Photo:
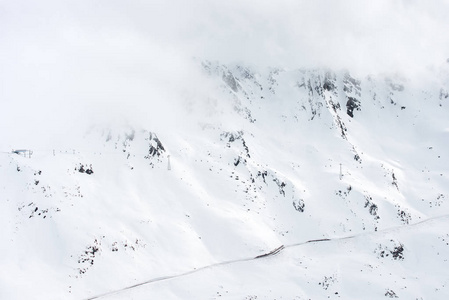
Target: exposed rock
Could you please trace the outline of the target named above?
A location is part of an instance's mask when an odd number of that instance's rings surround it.
[[[351,97],[348,97],[348,100],[346,105],[347,109],[347,114],[351,117],[353,118],[354,117],[353,113],[355,109],[356,110],[360,111],[360,101],[355,98]]]
[[[324,79],[323,88],[324,90],[329,91],[334,93],[334,95],[337,95],[336,76],[335,74],[329,71],[327,72],[326,73]]]
[[[233,74],[229,71],[225,72],[224,70],[222,77],[223,81],[235,92],[238,92],[239,86],[238,81],[237,83],[236,79]]]
[[[161,142],[155,133],[149,132],[149,136],[145,140],[149,141],[149,146],[148,155],[145,156],[145,158],[155,157],[155,156],[159,157],[164,151],[165,153],[165,149]]]

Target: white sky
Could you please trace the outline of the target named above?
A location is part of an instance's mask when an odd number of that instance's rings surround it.
[[[352,0],[275,1],[153,0],[82,0],[78,1],[44,0],[0,0],[0,135],[4,137],[0,149],[13,147],[20,141],[35,139],[54,140],[56,136],[90,122],[94,119],[104,121],[124,115],[158,121],[169,119],[176,98],[187,90],[194,93],[204,88],[191,57],[214,60],[226,63],[243,63],[262,67],[277,66],[289,69],[322,66],[338,69],[345,68],[357,74],[396,72],[408,75],[417,74],[444,64],[449,57],[449,17],[449,1],[381,0],[374,1]]]

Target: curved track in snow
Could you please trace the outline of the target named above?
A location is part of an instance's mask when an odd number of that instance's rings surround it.
[[[116,294],[141,286],[157,282],[173,279],[180,277],[187,276],[191,274],[199,272],[203,270],[225,265],[241,262],[250,261],[272,256],[276,255],[286,248],[296,247],[308,244],[327,242],[330,242],[348,239],[353,239],[362,236],[366,236],[395,231],[416,226],[439,219],[449,218],[449,215],[442,215],[433,217],[414,223],[385,229],[378,231],[362,233],[348,236],[332,238],[315,239],[293,244],[286,245],[282,245],[264,254],[253,257],[231,260],[219,263],[209,265],[186,272],[175,275],[166,276],[154,278],[137,284],[113,291],[108,292],[85,299],[90,300],[99,299],[107,296]]]

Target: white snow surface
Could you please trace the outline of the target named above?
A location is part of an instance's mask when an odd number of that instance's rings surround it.
[[[198,65],[208,78],[208,92],[185,100],[185,124],[155,128],[142,128],[131,120],[125,125],[93,126],[75,147],[34,149],[30,158],[4,149],[0,156],[0,299],[356,299],[449,299],[449,83],[447,75],[425,82],[413,82],[397,76],[354,78],[346,71],[336,72],[320,69],[293,70],[269,69],[205,62]],[[346,110],[350,99],[356,104],[351,117]],[[57,145],[63,144],[79,137],[65,136]],[[262,256],[282,246],[274,255]]]

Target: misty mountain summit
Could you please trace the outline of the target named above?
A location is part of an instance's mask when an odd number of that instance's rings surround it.
[[[448,156],[448,85],[423,87],[403,80],[379,77],[355,78],[349,73],[318,69],[285,70],[276,68],[252,68],[239,65],[225,65],[206,61],[198,65],[213,87],[205,98],[191,101],[183,120],[185,129],[165,124],[161,132],[135,126],[92,127],[76,149],[33,149],[32,157],[9,153],[0,157],[3,221],[4,268],[21,275],[22,280],[2,276],[2,293],[7,299],[30,298],[105,299],[192,298],[270,299],[280,297],[361,299],[368,293],[374,298],[423,298],[442,299],[448,295],[446,269],[449,252],[449,236],[445,229],[449,221]],[[32,289],[18,289],[25,281]]]

